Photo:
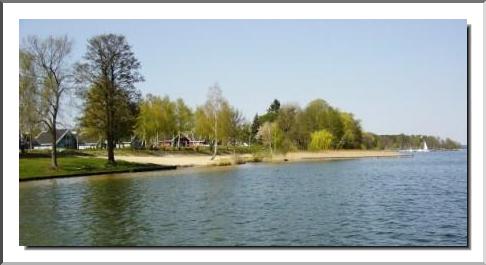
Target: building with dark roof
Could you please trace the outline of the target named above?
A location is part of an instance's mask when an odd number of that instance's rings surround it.
[[[64,148],[77,149],[77,140],[75,135],[68,129],[56,129],[56,148]],[[48,131],[41,132],[36,138],[35,141],[34,149],[52,149],[52,134]]]

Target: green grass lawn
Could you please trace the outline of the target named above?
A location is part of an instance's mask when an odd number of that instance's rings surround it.
[[[75,174],[86,174],[104,172],[114,172],[146,167],[153,167],[155,165],[134,163],[122,161],[117,161],[116,165],[108,165],[106,159],[89,157],[70,156],[66,158],[62,156],[58,158],[58,169],[51,169],[51,159],[46,157],[24,158],[19,158],[19,178],[23,180],[31,178],[54,176],[70,175]]]

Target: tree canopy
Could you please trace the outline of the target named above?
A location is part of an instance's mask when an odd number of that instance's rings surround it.
[[[84,99],[84,111],[81,120],[83,125],[104,134],[107,143],[108,159],[110,163],[115,163],[114,152],[115,143],[125,134],[132,133],[129,128],[133,128],[140,98],[140,92],[136,89],[135,84],[144,80],[139,71],[141,65],[133,53],[124,35],[106,34],[93,37],[88,40],[87,50],[82,62],[78,63],[76,67],[76,80],[82,89],[82,95]],[[95,115],[101,122],[97,122],[93,119]],[[94,112],[104,112],[94,115],[89,115]]]

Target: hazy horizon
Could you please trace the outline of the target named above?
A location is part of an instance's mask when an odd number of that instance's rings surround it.
[[[208,87],[218,82],[223,91],[223,95],[251,121],[256,113],[263,114],[275,97],[282,103],[296,103],[303,107],[311,100],[321,98],[343,111],[351,112],[360,120],[364,130],[379,134],[422,134],[453,138],[465,145],[467,141],[467,26],[465,20],[20,20],[20,40],[32,34],[44,37],[51,35],[67,35],[75,41],[71,58],[73,62],[81,59],[86,50],[87,39],[97,34],[112,33],[125,35],[135,54],[142,64],[141,71],[147,81],[136,85],[144,94],[168,95],[173,99],[181,97],[193,108],[204,103]]]

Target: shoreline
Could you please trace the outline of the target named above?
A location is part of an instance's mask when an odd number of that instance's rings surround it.
[[[292,152],[285,154],[277,154],[270,157],[259,157],[252,154],[219,155],[213,160],[211,160],[211,155],[193,154],[170,154],[162,156],[148,156],[126,155],[115,156],[116,160],[139,163],[147,163],[166,166],[176,166],[177,168],[196,167],[207,167],[218,166],[235,165],[247,163],[256,163],[261,162],[270,163],[293,162],[300,162],[312,160],[334,160],[349,159],[372,158],[399,157],[409,157],[409,155],[394,151],[356,150],[332,150],[334,151],[316,152]]]
[[[252,163],[293,163],[311,161],[326,161],[350,159],[381,158],[390,158],[411,157],[409,155],[394,151],[382,150],[378,151],[372,150],[332,150],[334,151],[316,152],[293,152],[285,154],[277,154],[270,157],[260,157],[249,154],[223,155],[219,155],[213,160],[211,160],[211,155],[195,154],[169,154],[161,156],[131,155],[123,155],[115,156],[115,160],[144,164],[148,166],[122,170],[75,173],[62,175],[42,176],[19,179],[20,182],[43,180],[62,178],[79,177],[137,172],[178,170],[190,168],[205,168],[231,166],[237,166],[241,164]],[[101,156],[98,158],[107,158]]]

